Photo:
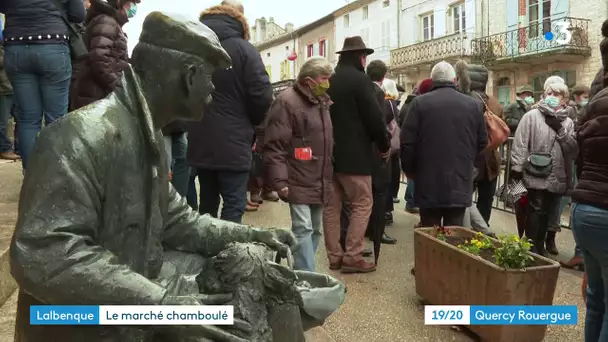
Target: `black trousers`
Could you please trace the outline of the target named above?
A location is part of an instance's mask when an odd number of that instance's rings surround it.
[[[420,208],[420,215],[422,227],[445,226],[461,226],[463,225],[465,210],[467,208],[457,208],[452,207],[448,208]]]
[[[400,180],[401,176],[400,160],[399,153],[395,153],[395,154],[391,156],[390,162],[391,172],[391,178],[388,192],[391,199],[398,197],[399,190],[401,182]]]
[[[497,178],[491,180],[484,180],[476,181],[475,183],[477,190],[478,197],[477,200],[477,208],[484,219],[489,226],[489,224],[495,192],[496,192]]]
[[[384,230],[386,223],[385,217],[386,209],[386,201],[388,189],[388,184],[385,184],[385,186],[372,189],[373,195],[373,205],[366,232],[366,237],[372,237],[374,229],[379,229]]]
[[[545,241],[549,225],[549,215],[553,207],[557,205],[561,198],[561,196],[550,192],[546,190],[542,190],[528,189],[528,193],[527,196],[529,205],[528,208],[528,216],[526,221],[525,236],[534,244],[531,251],[541,254],[545,254]]]

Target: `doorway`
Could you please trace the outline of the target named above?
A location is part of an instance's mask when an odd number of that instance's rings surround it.
[[[500,79],[499,79],[497,83],[498,97],[498,101],[501,105],[504,109],[505,108],[511,103],[511,88],[510,81],[508,77],[504,77]]]

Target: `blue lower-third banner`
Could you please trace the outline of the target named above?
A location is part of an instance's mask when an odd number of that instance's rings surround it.
[[[215,305],[180,306],[146,305],[136,306],[126,305],[94,306],[74,306],[32,305],[30,309],[30,325],[37,325],[234,325],[234,308],[230,305],[213,306]]]
[[[578,310],[577,306],[529,306],[525,305],[511,306],[449,306],[427,305],[425,308],[425,324],[428,325],[576,325],[578,322]]]

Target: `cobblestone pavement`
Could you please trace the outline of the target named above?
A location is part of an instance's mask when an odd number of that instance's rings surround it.
[[[448,327],[424,326],[423,309],[415,292],[413,277],[408,273],[413,264],[413,226],[418,220],[417,216],[406,213],[401,203],[396,205],[394,216],[395,223],[387,229],[388,234],[398,239],[398,244],[383,246],[378,270],[374,273],[362,275],[343,275],[328,269],[324,248],[320,248],[317,255],[319,272],[332,274],[346,283],[349,289],[346,301],[339,311],[332,316],[322,329],[316,331],[309,335],[309,341],[320,342],[330,341],[343,342],[432,341],[475,341],[473,337],[464,332],[456,331]],[[15,224],[18,196],[22,178],[19,163],[0,163],[0,251],[6,249]],[[258,212],[246,214],[244,222],[264,227],[279,227],[288,228],[290,224],[289,211],[286,203],[264,203]],[[583,321],[584,309],[580,294],[581,272],[561,270],[554,303],[579,305],[579,322]],[[14,319],[15,295],[0,308],[0,342],[12,341]],[[559,326],[549,327],[546,341],[583,341],[582,323],[576,326]],[[497,232],[516,232],[514,218],[511,214],[495,210],[492,215],[492,229]],[[569,230],[565,230],[557,236],[561,254],[559,258],[565,260],[572,256],[574,245],[572,235]]]

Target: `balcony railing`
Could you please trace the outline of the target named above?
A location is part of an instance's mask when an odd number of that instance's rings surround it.
[[[423,42],[392,50],[390,56],[390,64],[392,69],[397,69],[401,68],[426,64],[430,64],[452,57],[458,58],[458,57],[470,55],[470,46],[465,34],[454,34]]]
[[[551,52],[558,51],[574,54],[588,54],[590,50],[588,34],[588,25],[590,21],[586,19],[566,17],[557,19],[549,20],[505,32],[472,40],[473,59],[482,62],[504,59],[511,59]]]

